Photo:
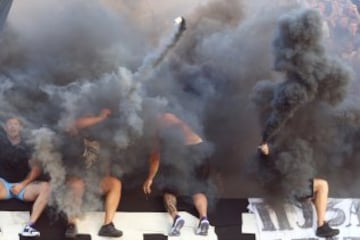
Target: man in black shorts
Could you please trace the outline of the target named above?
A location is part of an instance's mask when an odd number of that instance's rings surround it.
[[[104,223],[99,230],[98,235],[108,237],[121,237],[123,234],[121,230],[116,229],[113,223],[113,219],[119,204],[121,196],[121,181],[115,177],[111,176],[109,159],[105,160],[102,154],[107,141],[101,141],[102,130],[109,126],[102,126],[108,119],[111,113],[111,109],[103,108],[99,114],[86,116],[77,118],[74,123],[70,126],[62,136],[61,149],[63,156],[63,162],[65,166],[67,177],[67,183],[68,191],[66,197],[66,201],[72,202],[73,208],[78,209],[68,214],[68,223],[65,234],[66,238],[75,238],[77,232],[76,221],[79,216],[79,210],[82,204],[84,195],[86,190],[90,191],[90,188],[96,194],[103,195],[105,199],[105,210]],[[108,129],[110,132],[114,129]],[[105,140],[111,141],[110,138]]]
[[[40,166],[36,161],[31,159],[32,149],[24,141],[21,134],[22,132],[22,122],[17,118],[13,117],[7,119],[4,126],[0,131],[0,200],[9,199],[13,198],[28,202],[34,202],[31,213],[30,220],[23,230],[20,234],[27,237],[33,237],[40,236],[40,232],[34,228],[34,225],[47,205],[50,194],[49,182],[39,181],[34,181],[40,176],[41,172]]]
[[[298,196],[297,198],[302,200],[305,199],[311,199],[314,203],[317,215],[317,224],[316,235],[319,237],[331,237],[335,236],[339,234],[339,230],[331,228],[327,222],[325,221],[325,217],[327,205],[329,188],[328,183],[326,180],[318,178],[314,178],[309,180],[309,190],[310,194],[307,196]],[[270,154],[270,149],[268,143],[264,143],[259,146],[260,152],[265,159],[269,158]]]
[[[157,136],[156,143],[150,156],[150,164],[148,176],[143,185],[143,190],[145,194],[150,194],[154,178],[158,174],[155,182],[157,186],[162,193],[165,207],[173,219],[173,223],[169,233],[170,236],[179,236],[185,221],[178,213],[177,204],[177,195],[192,196],[193,202],[200,218],[199,224],[196,229],[196,235],[208,235],[209,221],[207,218],[207,212],[208,202],[205,193],[207,189],[208,171],[205,161],[207,149],[206,145],[203,141],[188,125],[171,113],[164,113],[158,118]]]

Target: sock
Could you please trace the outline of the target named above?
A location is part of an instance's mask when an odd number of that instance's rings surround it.
[[[31,222],[28,222],[26,226],[28,226],[33,227],[34,223],[30,221]]]

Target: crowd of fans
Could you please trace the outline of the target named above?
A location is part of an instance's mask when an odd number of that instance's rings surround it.
[[[306,7],[317,9],[323,17],[323,26],[325,38],[331,48],[345,60],[354,65],[360,60],[360,51],[359,53],[360,41],[359,27],[360,21],[360,0],[298,0],[298,3]]]

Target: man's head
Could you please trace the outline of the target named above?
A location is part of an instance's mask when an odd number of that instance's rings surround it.
[[[4,128],[8,136],[8,137],[12,138],[20,136],[22,129],[22,125],[21,120],[15,117],[11,117],[6,120]]]

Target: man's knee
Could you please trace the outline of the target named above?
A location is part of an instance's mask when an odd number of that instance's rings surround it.
[[[75,177],[73,177],[67,180],[67,185],[71,191],[78,192],[83,192],[85,188],[85,183],[81,178]]]
[[[115,190],[121,191],[122,184],[120,180],[118,178],[112,177],[108,177],[104,178],[101,185],[102,185],[102,188],[105,193],[112,190],[114,191]]]
[[[328,184],[327,180],[323,179],[315,178],[314,181],[314,190],[315,194],[317,192],[328,192],[329,187]]]
[[[0,181],[0,199],[4,199],[8,198],[8,191],[4,184]]]
[[[207,201],[207,198],[205,194],[200,192],[198,193],[196,193],[192,195],[193,199],[193,201],[199,202],[200,200],[200,202]]]
[[[41,182],[40,185],[40,193],[45,194],[43,195],[49,196],[51,191],[50,186],[51,185],[47,182]]]

